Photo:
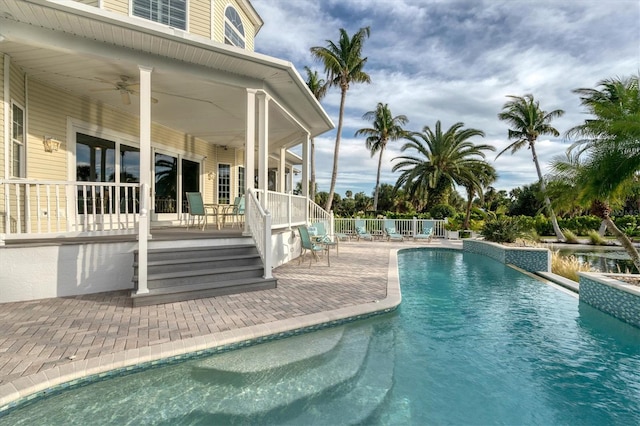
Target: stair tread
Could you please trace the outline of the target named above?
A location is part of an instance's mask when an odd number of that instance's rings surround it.
[[[153,288],[147,293],[138,294],[132,293],[131,298],[138,298],[161,295],[165,294],[186,293],[195,291],[243,285],[272,282],[277,280],[273,278],[266,279],[261,277],[256,277],[254,278],[246,278],[221,281],[213,283],[205,283],[185,285],[169,287]]]
[[[270,342],[245,349],[242,351],[230,352],[206,359],[198,363],[199,368],[243,374],[260,372],[289,365],[297,362],[324,354],[334,349],[343,336],[344,327],[335,327],[327,329],[292,337],[287,339]],[[277,346],[277,351],[269,349]]]
[[[259,259],[260,257],[259,253],[255,253],[251,254],[244,254],[221,256],[215,256],[201,257],[185,259],[177,258],[179,259],[161,260],[148,260],[148,266],[166,265],[173,264],[200,263],[204,262],[217,261],[222,261],[240,259],[248,259],[255,258]],[[137,262],[134,262],[134,266],[137,266]]]
[[[181,271],[158,273],[153,273],[148,275],[147,280],[149,281],[165,279],[188,277],[207,275],[215,275],[226,274],[240,271],[241,272],[249,270],[263,270],[264,268],[262,264],[258,264],[254,265],[246,265],[208,269],[197,269],[189,271]],[[137,280],[137,275],[134,275],[133,280],[135,283]]]
[[[342,342],[334,349],[337,355],[320,365],[308,367],[302,370],[283,371],[276,369],[266,371],[249,387],[242,388],[242,392],[238,393],[236,388],[231,385],[220,385],[216,380],[217,371],[207,375],[207,369],[200,369],[194,373],[200,381],[207,383],[216,383],[215,393],[219,393],[217,397],[212,395],[210,410],[224,416],[252,416],[271,411],[280,407],[285,407],[299,400],[312,397],[328,389],[335,387],[356,377],[365,360],[369,345],[372,327],[346,328]],[[268,374],[272,371],[276,372],[272,375]]]
[[[241,244],[231,244],[219,245],[209,246],[211,245],[203,246],[186,247],[164,248],[152,248],[148,249],[148,254],[157,253],[164,253],[181,252],[196,251],[223,250],[243,248],[255,248],[255,244],[248,244],[245,243]],[[138,253],[138,250],[134,250],[134,253]]]

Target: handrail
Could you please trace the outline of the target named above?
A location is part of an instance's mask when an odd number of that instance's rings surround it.
[[[269,279],[273,277],[271,271],[273,262],[272,258],[271,221],[271,217],[270,213],[262,208],[254,190],[249,187],[245,199],[245,218],[247,222],[247,226],[248,230],[256,244],[259,253],[264,265],[264,278]]]

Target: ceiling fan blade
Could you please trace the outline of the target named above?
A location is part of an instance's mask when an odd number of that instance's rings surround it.
[[[129,92],[137,96],[140,96],[140,92],[135,90],[129,90]],[[159,102],[158,99],[151,97],[151,102],[155,104]]]
[[[126,105],[130,105],[131,103],[130,97],[128,92],[124,90],[122,90],[120,91],[122,102]]]
[[[118,90],[116,88],[112,87],[111,88],[93,89],[89,89],[90,92],[102,92]]]

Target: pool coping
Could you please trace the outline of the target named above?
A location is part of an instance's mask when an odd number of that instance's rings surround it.
[[[359,319],[382,314],[394,311],[401,304],[401,294],[398,270],[398,252],[405,248],[390,249],[386,294],[384,299],[347,307],[235,329],[149,346],[127,350],[78,361],[74,361],[29,375],[4,384],[0,386],[0,416],[7,412],[41,397],[66,389],[72,385],[88,383],[114,375],[137,371],[143,369],[214,353],[218,350],[223,351],[312,331],[320,328],[336,326]]]

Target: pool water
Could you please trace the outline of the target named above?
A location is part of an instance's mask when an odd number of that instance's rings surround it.
[[[403,301],[396,313],[227,353],[108,380],[67,391],[16,410],[1,418],[0,425],[67,424],[164,424],[168,425],[195,424],[321,424],[413,425],[440,424],[488,425],[492,424],[583,425],[640,424],[640,331],[582,303],[574,296],[482,256],[450,250],[418,249],[399,252],[399,264]]]

